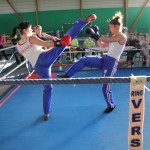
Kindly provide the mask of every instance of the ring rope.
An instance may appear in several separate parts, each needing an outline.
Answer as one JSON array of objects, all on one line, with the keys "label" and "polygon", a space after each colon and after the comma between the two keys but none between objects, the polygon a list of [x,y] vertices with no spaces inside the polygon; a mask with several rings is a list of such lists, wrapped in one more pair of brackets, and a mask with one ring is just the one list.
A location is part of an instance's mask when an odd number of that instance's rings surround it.
[{"label": "ring rope", "polygon": [[0,52],[6,50],[10,50],[15,47],[17,46],[15,45],[16,46],[12,46],[0,49]]},{"label": "ring rope", "polygon": [[26,63],[27,60],[26,60],[23,62],[15,68],[2,77],[1,76],[0,80],[5,79],[6,79],[8,75],[9,75],[13,72],[15,71]]},{"label": "ring rope", "polygon": [[[1,79],[0,81],[0,85],[39,85],[43,84],[41,85],[58,84],[96,84],[117,83],[130,83],[131,80],[130,77],[92,77],[88,78],[59,78],[51,79],[45,78],[47,79],[30,79],[26,80],[22,79]],[[147,78],[147,82],[150,82],[150,76],[146,76]]]}]

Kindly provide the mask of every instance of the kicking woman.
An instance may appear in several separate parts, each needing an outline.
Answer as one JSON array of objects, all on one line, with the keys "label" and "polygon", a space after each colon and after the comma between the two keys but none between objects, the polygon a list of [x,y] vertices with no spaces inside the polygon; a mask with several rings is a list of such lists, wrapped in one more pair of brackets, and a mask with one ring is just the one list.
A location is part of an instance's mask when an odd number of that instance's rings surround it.
[{"label": "kicking woman", "polygon": [[[20,54],[24,56],[31,64],[35,71],[39,76],[41,78],[51,78],[51,68],[53,64],[61,54],[64,51],[65,47],[71,44],[71,42],[83,28],[86,24],[91,22],[96,19],[96,15],[92,14],[84,20],[78,19],[74,24],[67,32],[65,36],[61,39],[56,41],[47,42],[40,39],[36,36],[32,35],[32,31],[31,24],[27,22],[23,22],[18,25],[17,29],[20,34],[21,38],[17,44],[17,48]],[[49,116],[49,115],[52,111],[51,101],[51,97],[52,93],[51,94],[52,89],[52,85],[42,85],[44,86],[43,95],[43,102],[44,116],[44,120],[48,120]],[[53,48],[45,51],[41,48],[43,47],[49,47]]]},{"label": "kicking woman", "polygon": [[[97,68],[101,70],[102,70],[102,75],[108,77],[108,76],[112,77],[116,73],[117,69],[118,62],[123,51],[124,50],[127,38],[125,34],[122,33],[122,21],[123,17],[121,13],[122,12],[117,12],[109,23],[110,37],[106,37],[100,36],[99,37],[98,28],[97,26],[93,26],[86,29],[85,32],[92,38],[96,40],[99,46],[103,48],[108,47],[108,53],[102,57],[96,56],[90,56],[84,57],[82,58],[71,66],[65,73],[65,75],[58,75],[59,78],[67,78],[71,77],[76,73],[82,69],[84,67]],[[105,98],[107,105],[107,107],[104,112],[107,113],[111,112],[115,107],[115,103],[113,98],[113,94],[110,88],[110,84],[103,84],[102,88],[103,94]]]}]

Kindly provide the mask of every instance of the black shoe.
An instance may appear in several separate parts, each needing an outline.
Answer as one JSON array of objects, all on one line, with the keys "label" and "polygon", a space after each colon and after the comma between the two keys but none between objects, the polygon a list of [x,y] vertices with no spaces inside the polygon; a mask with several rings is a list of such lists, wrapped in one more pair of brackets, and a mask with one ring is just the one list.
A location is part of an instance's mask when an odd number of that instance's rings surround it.
[{"label": "black shoe", "polygon": [[104,113],[108,113],[112,112],[115,108],[116,106],[112,107],[111,109],[111,107],[107,107],[104,111]]},{"label": "black shoe", "polygon": [[44,121],[47,121],[49,118],[49,114],[45,114],[43,117]]},{"label": "black shoe", "polygon": [[62,75],[58,74],[57,73],[57,77],[60,78],[71,78],[66,74]]}]

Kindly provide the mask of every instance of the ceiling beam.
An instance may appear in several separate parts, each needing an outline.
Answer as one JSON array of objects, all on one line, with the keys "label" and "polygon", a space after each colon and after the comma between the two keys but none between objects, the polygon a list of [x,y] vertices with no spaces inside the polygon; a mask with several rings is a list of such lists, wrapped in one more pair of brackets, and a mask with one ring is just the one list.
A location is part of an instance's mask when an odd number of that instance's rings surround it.
[{"label": "ceiling beam", "polygon": [[35,0],[36,6],[36,22],[37,26],[39,24],[38,21],[39,23],[38,18],[38,9],[39,11],[38,4],[38,0]]},{"label": "ceiling beam", "polygon": [[124,23],[127,28],[128,24],[128,0],[124,0],[125,13],[125,22]]},{"label": "ceiling beam", "polygon": [[80,0],[80,18],[84,17],[83,16],[82,9],[83,9],[83,5],[82,0]]},{"label": "ceiling beam", "polygon": [[149,1],[150,0],[146,0],[141,10],[134,21],[130,28],[130,32],[132,30],[139,19],[145,8]]},{"label": "ceiling beam", "polygon": [[21,18],[21,14],[20,16],[19,14],[10,2],[9,0],[5,0],[13,10],[18,18],[19,18],[19,20],[23,22],[24,21],[22,17]]}]

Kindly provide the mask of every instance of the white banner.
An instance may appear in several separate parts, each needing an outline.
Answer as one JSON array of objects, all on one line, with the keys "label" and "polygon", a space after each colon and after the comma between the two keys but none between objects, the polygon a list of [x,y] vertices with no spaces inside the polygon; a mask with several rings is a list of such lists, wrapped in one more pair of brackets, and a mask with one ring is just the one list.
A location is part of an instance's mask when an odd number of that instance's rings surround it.
[{"label": "white banner", "polygon": [[145,112],[144,106],[145,102],[144,104],[145,87],[146,81],[146,77],[141,77],[131,76],[130,89],[130,106],[129,123],[128,141],[128,149],[131,150],[142,150],[143,144],[143,133],[144,115],[144,110]]}]

